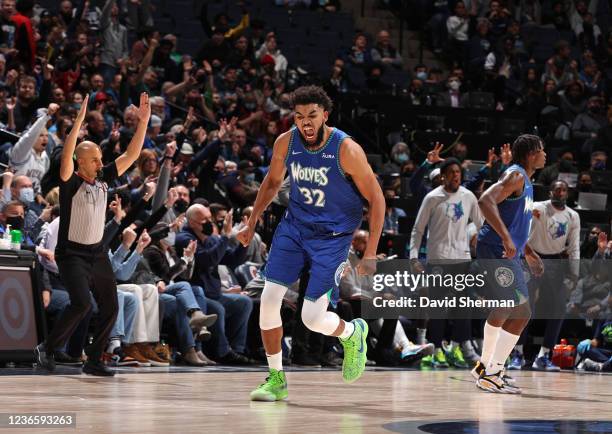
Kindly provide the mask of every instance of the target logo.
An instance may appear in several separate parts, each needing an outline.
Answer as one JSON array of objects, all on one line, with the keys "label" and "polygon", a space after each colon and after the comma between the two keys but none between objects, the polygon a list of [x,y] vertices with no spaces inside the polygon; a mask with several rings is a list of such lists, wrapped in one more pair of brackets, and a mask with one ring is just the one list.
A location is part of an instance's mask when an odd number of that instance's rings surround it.
[{"label": "target logo", "polygon": [[0,325],[3,331],[13,340],[17,341],[23,339],[28,331],[28,326],[30,323],[30,309],[28,308],[29,302],[25,289],[17,279],[10,277],[3,280],[0,285]]}]

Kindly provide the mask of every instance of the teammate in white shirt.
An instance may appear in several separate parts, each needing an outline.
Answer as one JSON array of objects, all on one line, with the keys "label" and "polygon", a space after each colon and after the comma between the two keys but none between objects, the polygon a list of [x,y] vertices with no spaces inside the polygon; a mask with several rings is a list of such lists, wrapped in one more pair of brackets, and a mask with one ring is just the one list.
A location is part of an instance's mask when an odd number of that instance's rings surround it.
[{"label": "teammate in white shirt", "polygon": [[[462,175],[461,163],[455,157],[444,160],[441,166],[442,184],[426,195],[420,208],[412,231],[410,243],[410,258],[414,273],[425,271],[418,259],[418,252],[426,228],[428,229],[427,242],[427,264],[430,268],[433,264],[442,265],[445,274],[468,274],[471,257],[467,226],[471,219],[479,229],[482,224],[482,219],[477,199],[473,193],[461,185]],[[466,319],[463,311],[463,318],[454,319],[451,348],[445,353],[441,347],[446,321],[441,319],[430,319],[429,324],[429,339],[436,347],[434,355],[422,359],[422,366],[430,365],[436,368],[448,367],[449,363],[457,368],[468,368],[468,362],[476,362],[478,357],[470,343],[471,319]]]},{"label": "teammate in white shirt", "polygon": [[[530,297],[532,304],[531,308],[534,313],[536,299],[545,300],[545,305],[550,309],[546,325],[543,343],[537,356],[532,365],[533,369],[545,371],[559,371],[560,368],[551,362],[549,354],[551,350],[557,342],[563,321],[567,291],[563,280],[568,277],[574,284],[578,281],[580,252],[580,218],[578,213],[566,205],[568,194],[568,186],[565,181],[557,180],[550,185],[550,199],[542,202],[534,202],[533,215],[528,244],[545,262],[545,273],[540,277],[533,280],[529,285],[531,290],[539,290],[539,297]],[[523,347],[526,333],[524,331],[512,355],[508,369],[519,370],[524,366]]]}]

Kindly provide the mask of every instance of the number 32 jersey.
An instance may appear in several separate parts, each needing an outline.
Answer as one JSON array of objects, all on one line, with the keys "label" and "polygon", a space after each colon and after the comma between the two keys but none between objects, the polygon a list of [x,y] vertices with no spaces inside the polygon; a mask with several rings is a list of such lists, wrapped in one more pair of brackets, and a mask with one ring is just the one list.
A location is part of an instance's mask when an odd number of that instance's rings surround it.
[{"label": "number 32 jersey", "polygon": [[316,232],[322,235],[327,234],[335,235],[352,233],[361,224],[364,200],[355,185],[343,171],[340,164],[340,146],[342,142],[349,135],[338,129],[334,128],[324,146],[316,151],[310,151],[303,144],[297,127],[292,127],[289,146],[285,163],[290,177],[290,198],[288,210],[288,217],[299,224],[305,225],[316,228]]}]

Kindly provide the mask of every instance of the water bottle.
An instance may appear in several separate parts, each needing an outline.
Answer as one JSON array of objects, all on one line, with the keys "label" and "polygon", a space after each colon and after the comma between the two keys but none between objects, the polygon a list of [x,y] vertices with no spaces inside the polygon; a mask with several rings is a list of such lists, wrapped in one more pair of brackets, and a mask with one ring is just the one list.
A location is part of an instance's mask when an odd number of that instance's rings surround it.
[{"label": "water bottle", "polygon": [[11,241],[11,249],[14,250],[21,250],[22,232],[19,230],[12,230],[10,231]]}]

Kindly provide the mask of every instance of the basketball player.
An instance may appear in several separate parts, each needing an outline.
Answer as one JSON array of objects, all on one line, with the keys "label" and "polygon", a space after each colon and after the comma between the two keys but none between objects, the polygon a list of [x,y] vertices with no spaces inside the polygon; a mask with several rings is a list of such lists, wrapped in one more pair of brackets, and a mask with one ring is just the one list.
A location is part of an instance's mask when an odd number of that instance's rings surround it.
[{"label": "basketball player", "polygon": [[[103,165],[101,151],[98,145],[90,141],[83,141],[77,146],[77,138],[87,110],[88,96],[84,99],[71,131],[66,139],[62,153],[60,171],[60,199],[61,217],[55,256],[62,282],[70,295],[70,304],[45,341],[35,348],[38,365],[52,372],[55,367],[53,351],[62,347],[91,307],[90,290],[98,306],[99,314],[93,342],[85,350],[88,358],[83,367],[83,373],[101,376],[113,376],[114,372],[103,365],[100,359],[116,319],[118,308],[116,283],[103,238],[107,205],[107,184],[125,172],[139,156],[144,142],[151,111],[147,94],[143,92],[140,96],[140,105],[137,111],[138,123],[136,130],[125,152],[107,165]],[[79,169],[74,171],[74,155]]]},{"label": "basketball player", "polygon": [[546,159],[543,144],[540,138],[534,135],[521,135],[515,141],[512,148],[513,164],[504,172],[499,180],[483,193],[479,201],[479,205],[485,221],[478,234],[477,257],[485,269],[488,288],[495,299],[514,300],[515,307],[493,309],[488,316],[484,329],[484,338],[481,359],[472,372],[480,389],[491,392],[518,394],[522,391],[513,384],[513,380],[504,375],[504,364],[518,340],[531,315],[528,299],[529,294],[521,263],[521,256],[524,256],[533,274],[539,276],[543,271],[542,261],[536,253],[527,246],[532,216],[533,202],[533,188],[530,180],[536,169],[544,167]]},{"label": "basketball player", "polygon": [[274,401],[285,399],[288,395],[286,378],[282,366],[281,340],[283,331],[280,313],[281,304],[288,287],[297,280],[302,269],[306,266],[310,268],[310,278],[306,292],[301,319],[309,329],[326,335],[339,337],[344,348],[343,379],[350,384],[362,375],[366,362],[368,325],[364,320],[359,318],[348,323],[340,319],[336,313],[326,311],[329,303],[336,304],[339,294],[339,284],[348,256],[353,234],[360,224],[364,198],[370,206],[369,222],[370,236],[362,260],[357,267],[359,274],[372,274],[376,267],[376,251],[384,221],[385,203],[382,191],[361,147],[344,132],[326,125],[333,103],[323,89],[315,86],[296,88],[293,97],[295,127],[280,136],[275,141],[270,169],[260,188],[248,223],[238,234],[239,241],[246,247],[253,237],[257,221],[279,190],[287,170],[290,178],[290,199],[288,209],[276,230],[264,274],[266,281],[261,297],[260,327],[270,370],[267,380],[250,394],[251,400]]}]

